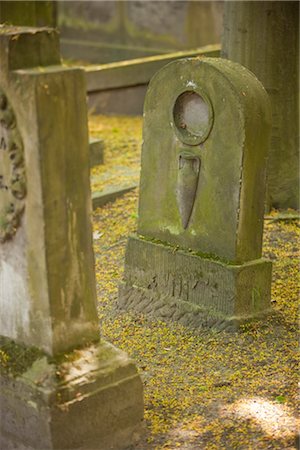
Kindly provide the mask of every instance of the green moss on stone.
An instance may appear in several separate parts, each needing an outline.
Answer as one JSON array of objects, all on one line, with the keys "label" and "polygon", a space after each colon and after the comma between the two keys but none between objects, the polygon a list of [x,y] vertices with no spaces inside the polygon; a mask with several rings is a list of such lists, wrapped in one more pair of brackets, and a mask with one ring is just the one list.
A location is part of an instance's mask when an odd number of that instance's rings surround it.
[{"label": "green moss on stone", "polygon": [[71,363],[77,360],[82,357],[82,352],[94,344],[96,345],[99,343],[99,339],[93,341],[89,341],[78,347],[68,352],[63,352],[51,357],[49,357],[49,363],[52,363],[58,366],[59,365],[66,363]]},{"label": "green moss on stone", "polygon": [[[59,353],[57,356],[50,356],[37,347],[28,347],[24,345],[16,343],[16,342],[6,337],[0,336],[0,375],[11,375],[15,377],[20,376],[28,370],[39,359],[46,357],[49,364],[53,364],[59,366],[65,363],[71,363],[81,358],[84,350],[89,348],[94,344],[98,344],[98,340],[94,342],[90,341],[79,347],[68,352]],[[106,358],[106,355],[101,354],[101,358]]]},{"label": "green moss on stone", "polygon": [[142,239],[143,240],[151,242],[155,244],[162,245],[169,248],[170,250],[171,248],[173,252],[180,251],[187,252],[192,255],[200,257],[204,259],[205,259],[218,262],[222,264],[231,265],[238,265],[240,264],[230,260],[229,260],[212,253],[208,253],[197,251],[195,251],[190,248],[175,246],[165,241],[162,241],[158,239],[148,237],[138,234],[138,238]]},{"label": "green moss on stone", "polygon": [[1,375],[8,375],[19,376],[28,370],[34,362],[44,356],[46,354],[41,350],[35,347],[27,347],[24,345],[17,344],[16,342],[6,337],[0,336],[0,371]]}]

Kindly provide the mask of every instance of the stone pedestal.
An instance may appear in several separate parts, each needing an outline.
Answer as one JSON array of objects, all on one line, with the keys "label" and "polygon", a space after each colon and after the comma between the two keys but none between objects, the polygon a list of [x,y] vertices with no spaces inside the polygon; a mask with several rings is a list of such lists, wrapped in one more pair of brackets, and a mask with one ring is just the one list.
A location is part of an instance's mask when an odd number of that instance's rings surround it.
[{"label": "stone pedestal", "polygon": [[[103,342],[99,344],[93,344],[83,349],[79,349],[51,359],[45,355],[38,355],[22,373],[12,375],[8,373],[1,376],[1,423],[2,431],[0,444],[3,449],[47,450],[52,449],[77,449],[100,450],[126,448],[140,432],[140,423],[143,413],[142,402],[137,402],[138,396],[142,397],[142,385],[134,364],[125,354],[108,343]],[[14,352],[18,354],[24,352],[24,348],[14,348]]]},{"label": "stone pedestal", "polygon": [[119,304],[122,308],[135,310],[139,312],[176,321],[194,328],[208,327],[235,329],[242,323],[250,319],[259,317],[267,312],[270,306],[271,262],[261,259],[236,265],[199,256],[194,252],[188,252],[169,246],[149,241],[138,236],[129,238],[126,252],[124,281],[120,287]]},{"label": "stone pedestal", "polygon": [[[142,383],[134,365],[127,355],[99,339],[93,251],[92,245],[91,206],[88,137],[84,74],[80,69],[71,69],[60,66],[58,35],[54,30],[12,27],[0,27],[0,284],[1,330],[4,355],[8,353],[8,363],[2,376],[1,427],[3,449],[95,449],[123,448],[131,443],[134,435],[140,428],[143,412]],[[16,371],[12,368],[16,354],[26,363]]]},{"label": "stone pedestal", "polygon": [[215,58],[189,58],[175,61],[161,69],[151,80],[145,101],[142,157],[137,238],[130,238],[126,252],[124,281],[120,289],[119,304],[124,307],[180,321],[193,326],[223,326],[230,323],[236,323],[267,312],[270,305],[271,263],[261,260],[267,151],[270,132],[270,102],[262,85],[247,69],[233,62]]}]

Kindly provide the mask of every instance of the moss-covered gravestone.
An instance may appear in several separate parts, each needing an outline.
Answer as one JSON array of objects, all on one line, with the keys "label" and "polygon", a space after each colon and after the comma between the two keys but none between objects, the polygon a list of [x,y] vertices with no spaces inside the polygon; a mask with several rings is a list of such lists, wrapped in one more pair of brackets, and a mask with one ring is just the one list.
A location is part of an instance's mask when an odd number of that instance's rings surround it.
[{"label": "moss-covered gravestone", "polygon": [[58,34],[50,29],[16,28],[0,27],[0,294],[1,316],[1,358],[4,363],[4,371],[1,376],[1,448],[52,449],[103,449],[125,447],[139,428],[143,412],[142,385],[134,364],[125,354],[99,338],[91,226],[91,202],[89,182],[88,136],[84,76],[81,70],[64,68],[60,64]]},{"label": "moss-covered gravestone", "polygon": [[265,188],[266,161],[271,117],[269,101],[264,88],[250,72],[238,64],[215,58],[200,59],[195,58],[176,61],[166,66],[155,75],[150,84],[146,98],[144,110],[144,124],[139,207],[138,234],[129,238],[126,255],[124,281],[121,286],[119,302],[121,306],[179,321],[194,326],[208,325],[225,326],[261,314],[270,307],[271,263],[261,258]]}]

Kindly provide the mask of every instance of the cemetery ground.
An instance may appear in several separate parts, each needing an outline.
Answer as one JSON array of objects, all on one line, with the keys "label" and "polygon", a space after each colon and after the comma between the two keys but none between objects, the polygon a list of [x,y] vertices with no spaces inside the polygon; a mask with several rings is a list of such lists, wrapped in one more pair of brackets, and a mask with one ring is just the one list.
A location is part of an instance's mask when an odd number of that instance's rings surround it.
[{"label": "cemetery ground", "polygon": [[[244,326],[237,333],[209,330],[192,331],[183,326],[117,310],[118,284],[122,277],[125,247],[128,235],[136,230],[138,189],[115,201],[95,210],[93,215],[97,286],[102,335],[106,339],[127,352],[137,363],[144,384],[145,406],[145,423],[144,436],[133,448],[138,450],[155,449],[291,449],[297,447],[297,385],[298,381],[297,324],[297,310],[299,294],[298,246],[299,240],[299,227],[295,211],[282,212],[272,211],[265,219],[264,244],[264,256],[273,261],[272,303],[273,312],[267,319]],[[140,155],[142,118],[90,116],[90,132],[93,137],[100,137],[105,140],[105,165],[94,168],[92,174],[97,181],[106,170],[105,184],[126,184],[137,179]],[[93,189],[98,191],[104,188],[104,181],[93,184]]]},{"label": "cemetery ground", "polygon": [[[94,233],[94,243],[99,313],[102,337],[128,353],[137,363],[144,385],[145,411],[144,432],[141,439],[128,450],[168,449],[210,450],[227,449],[297,449],[297,389],[299,368],[297,311],[299,294],[299,226],[296,211],[273,211],[265,217],[264,256],[273,261],[272,305],[273,313],[267,319],[244,326],[239,332],[229,333],[224,331],[204,330],[193,331],[181,325],[118,310],[117,305],[118,288],[124,265],[124,255],[127,237],[136,230],[138,188],[121,198],[94,211],[93,217]],[[92,191],[100,191],[110,185],[127,185],[138,181],[142,132],[142,118],[90,116],[90,135],[105,140],[105,165],[92,169]],[[4,369],[8,362],[11,370],[22,370],[22,356],[11,353],[12,348],[0,350],[0,358]]]}]

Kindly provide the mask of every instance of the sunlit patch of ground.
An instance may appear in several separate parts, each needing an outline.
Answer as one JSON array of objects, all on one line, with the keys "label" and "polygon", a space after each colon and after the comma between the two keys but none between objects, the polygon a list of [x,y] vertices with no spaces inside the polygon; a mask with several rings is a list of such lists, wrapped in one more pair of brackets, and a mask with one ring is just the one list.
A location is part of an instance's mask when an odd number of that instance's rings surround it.
[{"label": "sunlit patch of ground", "polygon": [[235,416],[242,420],[252,420],[260,426],[266,435],[279,439],[285,436],[287,437],[294,436],[297,431],[297,424],[299,428],[299,420],[296,421],[290,410],[286,405],[265,400],[259,397],[255,397],[251,398],[242,398],[228,407],[223,409],[223,416]]},{"label": "sunlit patch of ground", "polygon": [[[135,449],[210,449],[295,449],[299,363],[297,311],[299,295],[299,224],[295,221],[265,220],[264,255],[273,260],[272,306],[275,313],[266,320],[246,326],[238,333],[231,334],[208,331],[196,334],[181,325],[150,319],[146,316],[116,312],[118,284],[122,277],[126,239],[136,229],[138,192],[136,191],[94,212],[94,246],[96,257],[96,273],[99,304],[98,308],[102,324],[102,336],[130,354],[137,363],[143,380],[145,392],[145,435]],[[120,142],[128,137],[128,131],[132,119],[127,118],[121,123],[115,117],[114,122],[120,133]],[[118,155],[115,139],[111,132],[107,132],[105,145],[114,147],[113,155]],[[135,151],[135,164],[139,164],[138,150]],[[138,147],[141,142],[136,138]]]}]

